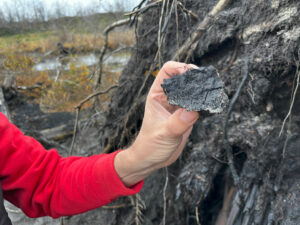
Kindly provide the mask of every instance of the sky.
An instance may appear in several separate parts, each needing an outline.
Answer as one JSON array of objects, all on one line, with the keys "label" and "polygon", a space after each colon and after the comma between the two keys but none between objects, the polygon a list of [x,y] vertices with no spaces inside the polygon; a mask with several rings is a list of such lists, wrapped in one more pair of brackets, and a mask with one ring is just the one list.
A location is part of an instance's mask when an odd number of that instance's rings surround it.
[{"label": "sky", "polygon": [[127,11],[129,11],[138,4],[142,0],[0,0],[0,10],[4,13],[10,12],[14,13],[18,12],[25,13],[29,16],[32,12],[32,8],[40,3],[43,5],[48,13],[54,13],[58,6],[61,9],[69,16],[75,15],[78,11],[87,9],[88,10],[93,10],[97,12],[102,12],[111,11],[116,8],[120,5]]}]

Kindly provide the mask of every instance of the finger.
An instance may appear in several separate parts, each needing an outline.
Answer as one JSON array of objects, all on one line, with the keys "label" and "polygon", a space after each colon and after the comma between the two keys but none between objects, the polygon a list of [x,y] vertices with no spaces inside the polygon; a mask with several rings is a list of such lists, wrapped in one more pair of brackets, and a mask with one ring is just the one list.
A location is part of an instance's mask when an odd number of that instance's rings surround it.
[{"label": "finger", "polygon": [[190,64],[181,63],[173,61],[168,61],[170,62],[165,63],[162,68],[159,72],[152,86],[150,91],[155,92],[159,92],[163,91],[161,84],[162,84],[164,79],[168,79],[177,74],[181,74],[188,70],[188,69],[193,68]]},{"label": "finger", "polygon": [[199,67],[193,64],[188,64],[188,65],[190,68],[199,69]]},{"label": "finger", "polygon": [[[167,97],[164,93],[150,93],[147,98],[147,102],[151,102],[156,103],[160,105],[171,114],[175,112],[178,108],[179,110],[179,106],[176,106],[168,104]],[[149,100],[150,99],[152,100]]]},{"label": "finger", "polygon": [[167,132],[168,132],[170,136],[174,136],[175,137],[183,135],[188,129],[190,129],[199,117],[199,116],[198,112],[191,111],[187,111],[184,109],[181,108],[177,110],[168,118],[167,123]]}]

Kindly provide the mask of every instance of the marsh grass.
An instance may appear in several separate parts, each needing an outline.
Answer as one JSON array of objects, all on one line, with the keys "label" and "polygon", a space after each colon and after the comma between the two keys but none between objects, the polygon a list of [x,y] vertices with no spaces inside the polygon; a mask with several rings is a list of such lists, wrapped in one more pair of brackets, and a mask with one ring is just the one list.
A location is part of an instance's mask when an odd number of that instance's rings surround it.
[{"label": "marsh grass", "polygon": [[[99,52],[103,44],[103,37],[101,33],[80,33],[77,31],[60,32],[56,31],[38,31],[18,34],[7,36],[0,36],[0,59],[3,61],[0,64],[0,73],[4,74],[7,72],[14,74],[16,77],[17,86],[34,87],[37,83],[42,85],[38,88],[24,90],[20,90],[31,100],[40,103],[44,111],[73,111],[78,102],[93,92],[93,78],[92,74],[97,72],[96,66],[76,65],[71,61],[69,70],[62,70],[59,79],[55,82],[56,71],[44,70],[46,71],[34,71],[33,66],[40,61],[43,56],[50,53],[53,57],[58,57],[57,42],[63,43],[64,47],[77,54],[88,53],[95,53]],[[108,47],[111,51],[122,46],[129,46],[135,44],[134,30],[124,29],[118,29],[109,34]],[[109,69],[114,69],[112,64],[111,67],[104,67],[102,82],[102,88],[104,89],[116,83],[121,72],[113,73]],[[109,99],[108,94],[99,97],[100,102],[106,103]],[[89,107],[91,103],[87,103],[84,107]],[[72,53],[68,58],[73,58]]]},{"label": "marsh grass", "polygon": [[[0,36],[0,55],[6,55],[16,53],[40,53],[53,52],[54,54],[57,49],[57,43],[61,42],[64,46],[74,52],[79,53],[89,52],[93,51],[96,52],[100,50],[104,42],[103,37],[101,33],[81,33],[69,31],[70,32],[46,31],[41,32],[35,32],[19,34],[7,36]],[[133,45],[135,41],[134,35],[134,31],[130,29],[122,29],[111,32],[109,36],[108,47],[111,49],[115,49],[122,45],[127,45],[125,46]]]},{"label": "marsh grass", "polygon": [[[34,101],[41,104],[42,109],[47,112],[64,111],[73,111],[75,106],[83,99],[93,92],[93,87],[94,81],[90,74],[94,72],[92,67],[88,67],[85,65],[77,66],[73,63],[70,63],[70,68],[61,72],[60,78],[55,82],[53,78],[55,77],[55,71],[46,71],[36,72],[31,70],[30,65],[23,71],[27,71],[27,73],[22,73],[17,76],[17,86],[31,87],[37,84],[41,84],[41,88],[36,88],[29,90],[22,90],[20,91]],[[120,73],[121,72],[115,73],[109,71],[110,68],[104,67],[103,79],[103,83],[102,87],[105,88],[117,83]],[[99,102],[104,103],[102,108],[105,108],[105,104],[110,100],[109,95],[104,95],[99,97]],[[92,102],[89,102],[83,106],[85,108],[90,107]]]}]

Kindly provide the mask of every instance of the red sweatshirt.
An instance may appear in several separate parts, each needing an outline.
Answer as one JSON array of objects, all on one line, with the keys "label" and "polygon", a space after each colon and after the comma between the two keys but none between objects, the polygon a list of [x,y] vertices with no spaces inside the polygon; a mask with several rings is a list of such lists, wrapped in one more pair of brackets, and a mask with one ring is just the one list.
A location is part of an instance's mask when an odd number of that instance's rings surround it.
[{"label": "red sweatshirt", "polygon": [[24,135],[21,131],[8,121],[9,120],[0,112],[0,179],[3,190],[4,198],[20,208],[30,217],[50,216],[56,218],[61,216],[78,214],[104,205],[123,195],[131,195],[139,192],[142,186],[142,182],[130,188],[125,187],[114,169],[114,158],[118,152],[110,154],[102,154],[89,157],[71,157],[63,158],[58,154],[56,150],[45,150],[42,145],[32,138]]}]

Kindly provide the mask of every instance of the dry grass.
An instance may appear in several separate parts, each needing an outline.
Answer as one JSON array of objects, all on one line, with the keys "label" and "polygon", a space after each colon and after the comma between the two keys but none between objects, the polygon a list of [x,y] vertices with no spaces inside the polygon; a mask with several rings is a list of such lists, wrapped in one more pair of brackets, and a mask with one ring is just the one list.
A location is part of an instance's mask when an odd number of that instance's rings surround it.
[{"label": "dry grass", "polygon": [[34,59],[31,57],[25,54],[13,54],[9,53],[11,54],[6,54],[4,60],[4,68],[5,70],[22,71],[28,72],[31,71],[31,68],[34,64]]},{"label": "dry grass", "polygon": [[42,88],[35,88],[31,90],[19,90],[22,92],[27,96],[32,97],[38,102],[44,94],[48,87],[49,88],[51,85],[51,81],[50,81],[48,73],[44,71],[41,72],[28,74],[23,73],[22,75],[17,76],[16,83],[17,81],[17,86],[31,87],[39,83],[42,84],[41,87]]},{"label": "dry grass", "polygon": [[[83,34],[71,32],[66,33],[62,32],[61,33],[55,32],[46,31],[44,32],[38,32],[25,34],[21,34],[9,36],[4,36],[0,37],[0,54],[25,53],[43,53],[55,50],[58,42],[62,42],[64,46],[77,52],[88,52],[100,49],[103,44],[103,37],[101,33],[87,33]],[[111,33],[109,37],[109,48],[115,49],[121,45],[133,45],[135,41],[134,34],[133,30],[118,30]]]},{"label": "dry grass", "polygon": [[[37,88],[30,90],[24,90],[22,91],[26,96],[33,97],[36,102],[40,103],[43,110],[48,112],[61,111],[73,111],[75,106],[83,99],[93,92],[93,79],[90,78],[92,68],[85,66],[76,67],[73,63],[68,71],[63,71],[58,81],[54,82],[53,78],[55,75],[55,71],[47,71],[35,72],[31,71],[29,67],[24,70],[25,72],[17,76],[17,86],[22,86],[31,87],[39,83],[42,84],[41,88]],[[117,83],[120,73],[113,73],[108,70],[110,68],[104,68],[103,85],[103,89]],[[100,102],[104,103],[109,101],[109,95],[103,95],[98,97]],[[83,109],[91,106],[92,101],[84,105]],[[103,107],[105,110],[105,103]]]},{"label": "dry grass", "polygon": [[93,82],[89,78],[90,73],[89,69],[85,66],[77,67],[71,63],[69,71],[62,71],[60,78],[57,82],[54,82],[53,79],[50,79],[51,87],[44,90],[44,92],[41,98],[41,103],[45,109],[50,110],[54,110],[65,111],[72,110],[75,105],[82,99],[92,92],[93,88]]},{"label": "dry grass", "polygon": [[[0,37],[0,59],[4,59],[0,65],[0,72],[9,71],[17,76],[17,86],[23,86],[30,87],[34,86],[38,83],[42,84],[40,88],[36,88],[29,90],[23,90],[24,94],[33,98],[36,102],[41,103],[43,110],[50,111],[73,111],[78,102],[93,92],[93,80],[90,75],[95,72],[95,66],[88,67],[84,65],[79,67],[71,63],[69,70],[63,70],[57,82],[53,79],[56,75],[56,71],[33,71],[33,65],[39,61],[38,57],[42,53],[53,51],[57,48],[57,43],[60,42],[67,48],[74,50],[79,53],[95,52],[100,50],[103,44],[103,38],[101,33],[95,34],[88,33],[82,34],[69,32],[57,34],[57,33],[47,31],[41,32],[22,34],[4,37]],[[135,40],[133,30],[119,30],[109,33],[108,45],[111,50],[115,49],[121,46],[126,46],[133,45]],[[102,85],[103,89],[117,83],[120,73],[111,73],[109,69],[104,67]],[[101,103],[109,101],[109,95],[98,96]],[[90,107],[89,103],[84,107]]]}]

